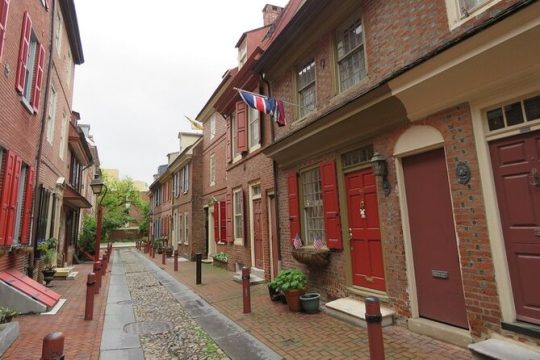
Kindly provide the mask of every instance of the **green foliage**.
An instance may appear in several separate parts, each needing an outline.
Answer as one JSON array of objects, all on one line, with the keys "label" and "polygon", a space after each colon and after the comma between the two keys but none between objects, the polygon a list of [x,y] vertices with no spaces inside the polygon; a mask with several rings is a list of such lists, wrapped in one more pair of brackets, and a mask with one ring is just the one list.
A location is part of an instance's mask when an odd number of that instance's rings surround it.
[{"label": "green foliage", "polygon": [[82,231],[79,238],[78,248],[82,251],[84,251],[89,254],[93,254],[95,249],[96,223],[96,219],[94,216],[86,215],[83,220],[83,224]]},{"label": "green foliage", "polygon": [[18,315],[18,312],[14,309],[8,307],[4,307],[0,306],[0,323],[10,322],[8,321],[12,320],[10,319]]},{"label": "green foliage", "polygon": [[277,290],[286,292],[285,291],[297,289],[305,289],[307,283],[307,279],[305,274],[301,270],[297,269],[290,269],[280,272],[278,275],[270,284],[269,286]]},{"label": "green foliage", "polygon": [[54,264],[57,253],[57,240],[53,238],[43,241],[39,242],[37,246],[37,250],[39,250],[45,266],[45,268],[50,269],[54,268]]},{"label": "green foliage", "polygon": [[148,236],[149,218],[148,214],[150,209],[150,205],[149,202],[143,202],[142,208],[143,220],[140,222],[139,227],[139,232],[144,236]]},{"label": "green foliage", "polygon": [[228,255],[226,253],[222,252],[219,252],[211,256],[215,259],[222,262],[228,263]]}]

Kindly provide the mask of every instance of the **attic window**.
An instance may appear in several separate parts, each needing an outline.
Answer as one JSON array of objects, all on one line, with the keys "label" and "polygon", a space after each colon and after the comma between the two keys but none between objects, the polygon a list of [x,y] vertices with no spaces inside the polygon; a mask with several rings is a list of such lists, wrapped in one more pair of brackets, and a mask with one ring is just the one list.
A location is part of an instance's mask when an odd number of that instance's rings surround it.
[{"label": "attic window", "polygon": [[239,69],[246,63],[247,59],[247,45],[245,40],[239,47],[238,50],[238,55]]}]

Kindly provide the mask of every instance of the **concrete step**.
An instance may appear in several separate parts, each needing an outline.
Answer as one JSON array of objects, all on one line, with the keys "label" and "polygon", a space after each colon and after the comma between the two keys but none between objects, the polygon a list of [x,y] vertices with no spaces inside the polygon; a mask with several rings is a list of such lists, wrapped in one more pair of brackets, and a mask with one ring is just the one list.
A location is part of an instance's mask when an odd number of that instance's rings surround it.
[{"label": "concrete step", "polygon": [[[330,315],[352,324],[366,328],[367,327],[367,323],[365,319],[365,303],[362,301],[348,297],[339,299],[326,303],[323,310]],[[395,313],[393,310],[384,306],[381,306],[382,322],[382,327],[393,325],[393,317]]]},{"label": "concrete step", "polygon": [[74,268],[73,266],[69,266],[71,267],[57,268],[56,267],[56,272],[54,275],[55,278],[67,278]]},{"label": "concrete step", "polygon": [[540,352],[533,351],[512,342],[496,339],[489,339],[487,340],[468,345],[469,349],[473,355],[473,359],[484,360],[488,359],[501,360],[540,360]]},{"label": "concrete step", "polygon": [[[265,280],[263,276],[262,278],[252,273],[250,275],[250,285],[256,285],[260,284],[265,283]],[[236,272],[233,277],[233,281],[234,281],[241,284],[242,282],[242,276],[241,272]]]}]

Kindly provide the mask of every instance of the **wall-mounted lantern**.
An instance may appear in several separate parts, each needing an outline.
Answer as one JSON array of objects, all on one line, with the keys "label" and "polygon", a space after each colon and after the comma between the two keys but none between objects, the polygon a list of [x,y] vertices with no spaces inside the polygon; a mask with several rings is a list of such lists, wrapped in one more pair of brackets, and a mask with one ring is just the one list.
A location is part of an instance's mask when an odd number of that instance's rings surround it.
[{"label": "wall-mounted lantern", "polygon": [[389,195],[391,190],[390,188],[390,184],[387,178],[388,171],[387,168],[387,162],[385,158],[379,153],[374,153],[370,161],[372,168],[374,176],[382,177],[383,185],[383,189],[385,196]]}]

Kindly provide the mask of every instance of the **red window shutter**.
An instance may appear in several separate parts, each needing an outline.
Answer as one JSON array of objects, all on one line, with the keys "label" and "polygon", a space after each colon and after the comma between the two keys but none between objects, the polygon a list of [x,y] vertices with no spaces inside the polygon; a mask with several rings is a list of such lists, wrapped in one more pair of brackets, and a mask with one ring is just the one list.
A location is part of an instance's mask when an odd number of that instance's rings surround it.
[{"label": "red window shutter", "polygon": [[217,243],[218,242],[221,240],[220,237],[220,233],[219,228],[220,224],[219,219],[219,203],[217,202],[215,203],[214,204],[213,220],[214,230],[214,239]]},{"label": "red window shutter", "polygon": [[226,218],[227,214],[226,207],[226,202],[222,200],[219,204],[220,210],[220,214],[219,218],[220,222],[220,238],[222,241],[226,241]]},{"label": "red window shutter", "polygon": [[332,160],[321,163],[320,167],[323,203],[326,240],[327,248],[338,249],[342,249],[341,222],[340,224],[339,205],[337,183],[335,162]]},{"label": "red window shutter", "polygon": [[32,22],[28,13],[29,12],[25,12],[24,15],[22,28],[20,45],[18,61],[16,81],[16,89],[19,93],[23,93],[26,77],[27,61],[29,49],[31,32],[32,30]]},{"label": "red window shutter", "polygon": [[45,50],[44,46],[40,43],[35,72],[36,75],[34,79],[33,96],[32,94],[31,104],[35,112],[37,112],[39,108],[42,83],[43,79],[43,74],[45,55]]},{"label": "red window shutter", "polygon": [[3,177],[1,182],[2,186],[0,194],[0,245],[6,245],[7,234],[9,215],[9,209],[11,193],[11,185],[13,180],[13,176],[15,167],[15,159],[16,157],[14,153],[8,150],[5,155],[5,169],[4,167]]},{"label": "red window shutter", "polygon": [[247,152],[247,109],[246,104],[242,101],[236,102],[236,109],[237,141],[236,143],[237,147],[237,151],[240,153]]},{"label": "red window shutter", "polygon": [[21,236],[21,244],[29,244],[30,234],[30,222],[32,211],[32,202],[34,186],[34,169],[29,166],[27,174],[27,181],[26,185],[24,202],[23,215],[22,227]]},{"label": "red window shutter", "polygon": [[232,231],[233,233],[232,224],[232,204],[231,200],[232,196],[229,192],[226,196],[226,241],[230,243],[231,242],[233,242]]},{"label": "red window shutter", "polygon": [[231,140],[233,135],[231,131],[231,122],[229,121],[227,121],[227,131],[226,140],[227,138],[226,145],[226,159],[227,163],[231,163],[232,159],[232,153]]},{"label": "red window shutter", "polygon": [[298,195],[298,191],[297,176],[296,172],[291,172],[288,176],[288,196],[289,216],[290,236],[290,240],[291,244],[292,244],[297,234],[299,235],[299,214]]},{"label": "red window shutter", "polygon": [[10,188],[10,198],[8,204],[8,208],[7,229],[5,245],[11,245],[13,242],[14,231],[16,219],[16,214],[18,195],[18,190],[21,170],[22,160],[19,156],[15,156],[15,161],[12,182]]},{"label": "red window shutter", "polygon": [[6,29],[9,6],[9,0],[0,0],[0,57],[1,59],[3,47]]}]

